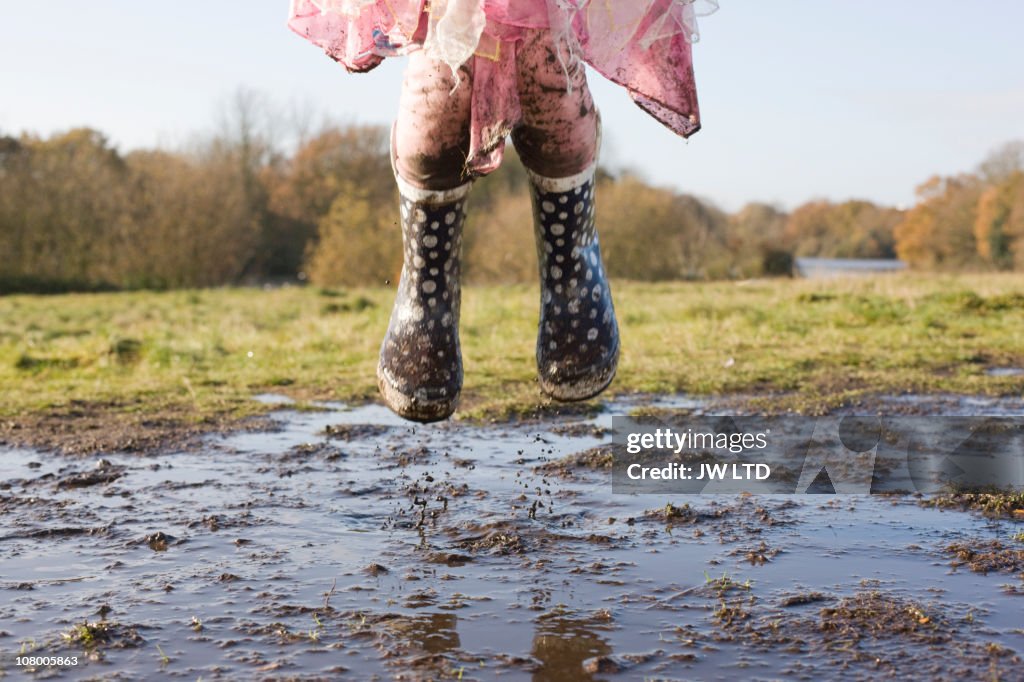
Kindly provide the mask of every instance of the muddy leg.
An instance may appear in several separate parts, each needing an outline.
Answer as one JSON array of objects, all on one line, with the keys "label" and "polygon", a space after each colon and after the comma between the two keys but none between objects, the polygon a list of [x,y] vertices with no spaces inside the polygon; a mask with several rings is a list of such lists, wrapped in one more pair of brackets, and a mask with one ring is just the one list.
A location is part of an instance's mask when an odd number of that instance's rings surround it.
[{"label": "muddy leg", "polygon": [[556,54],[550,31],[531,31],[527,35],[517,55],[518,87],[524,122],[513,132],[513,143],[526,168],[542,176],[560,178],[580,173],[597,159],[598,114],[587,85],[585,71],[582,64],[570,69],[569,75]]},{"label": "muddy leg", "polygon": [[427,58],[421,51],[410,55],[401,94],[399,111],[394,131],[395,168],[399,176],[411,185],[423,189],[444,191],[462,185],[470,179],[464,172],[470,141],[472,72],[468,64],[460,68],[461,83],[456,88],[456,79],[447,65]]},{"label": "muddy leg", "polygon": [[392,155],[400,192],[404,258],[398,290],[387,333],[381,347],[377,372],[379,389],[388,407],[404,418],[425,422],[445,419],[456,410],[463,377],[459,337],[460,291],[460,253],[466,199],[471,183],[462,176],[469,145],[471,71],[463,69],[459,86],[449,68],[418,53],[411,56],[402,93],[400,111],[392,136]]},{"label": "muddy leg", "polygon": [[595,223],[595,175],[599,121],[581,66],[566,73],[547,32],[534,32],[528,35],[519,54],[519,88],[524,124],[513,133],[513,141],[530,175],[541,286],[541,308],[536,354],[541,390],[557,400],[571,401],[589,399],[603,391],[615,377],[619,353],[619,337],[609,285],[601,255]]}]

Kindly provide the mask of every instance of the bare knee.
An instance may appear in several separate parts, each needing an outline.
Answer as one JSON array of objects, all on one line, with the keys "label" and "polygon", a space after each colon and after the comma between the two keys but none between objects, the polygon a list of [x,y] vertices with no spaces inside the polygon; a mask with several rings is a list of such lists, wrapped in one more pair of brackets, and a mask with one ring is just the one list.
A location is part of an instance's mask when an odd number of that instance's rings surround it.
[{"label": "bare knee", "polygon": [[513,131],[512,139],[517,152],[524,166],[536,173],[545,177],[558,178],[574,175],[584,170],[596,160],[597,152],[596,128],[591,127],[589,132],[582,134],[578,131],[555,128],[540,128],[524,125]]},{"label": "bare knee", "polygon": [[466,174],[466,161],[470,141],[467,135],[465,143],[439,148],[402,150],[400,147],[395,149],[395,169],[400,177],[413,186],[431,190],[448,190],[463,184],[470,179]]}]

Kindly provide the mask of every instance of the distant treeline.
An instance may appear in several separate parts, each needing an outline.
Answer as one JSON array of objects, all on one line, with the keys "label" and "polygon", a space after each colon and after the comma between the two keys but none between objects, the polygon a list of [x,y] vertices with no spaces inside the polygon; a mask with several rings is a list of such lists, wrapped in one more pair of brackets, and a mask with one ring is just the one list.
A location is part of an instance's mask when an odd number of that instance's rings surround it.
[{"label": "distant treeline", "polygon": [[[186,149],[118,152],[101,132],[83,128],[46,138],[0,136],[0,292],[197,287],[305,279],[321,285],[377,285],[394,280],[401,267],[401,241],[386,129],[354,125],[324,128],[282,151],[241,112],[224,131]],[[732,215],[692,196],[653,186],[634,174],[601,171],[598,216],[601,239],[610,272],[616,277],[643,281],[738,278],[789,274],[795,256],[889,258],[898,256],[920,268],[1024,269],[1024,143],[1013,143],[993,155],[972,174],[928,180],[919,190],[919,204],[905,212],[864,201],[813,201],[788,214],[767,204],[751,204]],[[466,275],[474,283],[528,282],[536,277],[526,173],[510,148],[505,166],[474,188],[465,239]]]}]

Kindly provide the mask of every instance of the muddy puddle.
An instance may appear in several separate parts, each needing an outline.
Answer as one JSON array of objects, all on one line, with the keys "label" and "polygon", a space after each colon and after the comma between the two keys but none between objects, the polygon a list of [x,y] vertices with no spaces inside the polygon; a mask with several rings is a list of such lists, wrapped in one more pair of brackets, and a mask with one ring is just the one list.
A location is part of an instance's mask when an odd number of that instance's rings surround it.
[{"label": "muddy puddle", "polygon": [[[12,676],[78,679],[505,679],[514,680],[850,678],[1024,679],[1024,581],[1021,567],[1024,523],[925,506],[911,496],[612,495],[608,471],[592,453],[609,439],[610,416],[642,405],[635,401],[610,404],[597,419],[559,418],[531,424],[409,426],[378,406],[275,412],[276,431],[211,438],[200,451],[79,459],[26,451],[0,451],[0,669]],[[882,404],[879,409],[944,414],[1024,414],[1020,401],[949,397],[919,399],[904,396]],[[18,655],[78,656],[78,666],[24,668],[15,662]],[[710,409],[697,401],[675,399],[652,403],[655,408]]]}]

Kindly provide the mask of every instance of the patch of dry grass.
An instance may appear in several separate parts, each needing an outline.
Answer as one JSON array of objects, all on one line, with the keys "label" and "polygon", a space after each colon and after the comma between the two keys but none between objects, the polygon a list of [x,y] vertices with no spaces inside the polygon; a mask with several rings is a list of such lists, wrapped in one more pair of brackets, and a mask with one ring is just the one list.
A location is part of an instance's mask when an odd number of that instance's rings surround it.
[{"label": "patch of dry grass", "polygon": [[[736,282],[643,284],[615,282],[614,289],[623,338],[623,357],[612,393],[632,392],[714,394],[744,393],[762,397],[764,408],[819,412],[864,394],[912,391],[925,393],[1020,394],[1021,377],[987,375],[989,368],[1024,366],[1024,275],[894,275],[825,281],[784,280]],[[75,410],[133,415],[142,420],[173,413],[183,423],[246,415],[267,409],[251,402],[251,394],[270,390],[303,400],[362,400],[376,398],[374,369],[393,294],[388,290],[335,290],[283,288],[4,297],[0,299],[0,418],[10,424],[42,414],[73,414]],[[534,349],[538,303],[535,286],[469,288],[464,295],[462,335],[467,376],[461,415],[477,418],[544,414],[547,408],[535,382]]]}]

